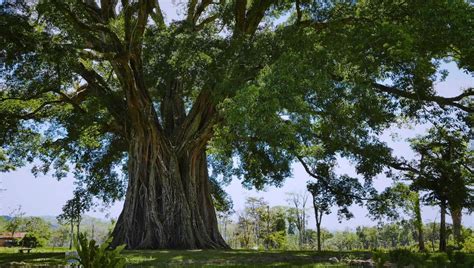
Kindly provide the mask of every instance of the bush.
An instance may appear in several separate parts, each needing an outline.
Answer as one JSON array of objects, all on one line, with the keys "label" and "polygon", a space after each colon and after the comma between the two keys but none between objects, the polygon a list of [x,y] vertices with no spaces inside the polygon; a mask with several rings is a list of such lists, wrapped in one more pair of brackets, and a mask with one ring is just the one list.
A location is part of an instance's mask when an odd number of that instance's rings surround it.
[{"label": "bush", "polygon": [[474,253],[474,236],[471,236],[466,238],[463,244],[463,251],[466,252]]},{"label": "bush", "polygon": [[28,233],[22,239],[19,244],[24,247],[33,248],[40,247],[42,246],[38,239],[34,234]]},{"label": "bush", "polygon": [[382,251],[373,251],[372,256],[372,260],[375,262],[376,266],[376,267],[381,268],[383,267],[386,261],[389,261],[389,257],[387,253]]},{"label": "bush", "polygon": [[447,254],[445,253],[434,253],[433,255],[432,253],[427,261],[427,265],[428,263],[429,267],[439,267],[437,268],[452,267],[448,264],[450,264],[450,261]]},{"label": "bush", "polygon": [[469,257],[466,253],[458,251],[455,251],[450,254],[448,254],[449,259],[453,267],[466,268],[474,267],[474,259],[469,258]]},{"label": "bush", "polygon": [[389,253],[389,259],[391,263],[396,263],[398,267],[399,266],[403,267],[404,266],[413,265],[417,267],[421,266],[424,262],[424,258],[422,254],[416,253],[408,249],[394,249],[396,250],[391,250]]},{"label": "bush", "polygon": [[71,259],[75,259],[80,263],[82,267],[87,268],[120,268],[125,266],[125,259],[121,257],[120,253],[125,247],[125,245],[120,246],[112,250],[108,249],[111,239],[109,239],[100,246],[96,245],[96,240],[90,240],[89,242],[84,234],[80,234],[75,242],[75,247],[78,253],[78,257],[71,257]]}]

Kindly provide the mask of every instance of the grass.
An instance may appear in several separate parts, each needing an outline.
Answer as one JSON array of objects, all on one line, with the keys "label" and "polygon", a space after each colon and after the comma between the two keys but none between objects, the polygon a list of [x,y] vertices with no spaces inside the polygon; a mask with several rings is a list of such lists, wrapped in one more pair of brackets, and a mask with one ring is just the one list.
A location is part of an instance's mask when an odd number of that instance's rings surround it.
[{"label": "grass", "polygon": [[65,252],[69,249],[61,248],[42,248],[34,249],[29,253],[19,253],[19,248],[15,247],[10,248],[0,247],[0,267],[26,267],[49,266],[47,267],[61,266],[65,264]]},{"label": "grass", "polygon": [[[344,264],[335,265],[328,262],[328,258],[336,257],[340,260],[349,259],[367,259],[371,257],[372,253],[367,251],[353,251],[347,252],[325,251],[319,253],[314,251],[266,251],[244,250],[127,250],[122,253],[127,261],[127,267],[204,267],[208,268],[213,267],[226,267],[230,266],[235,267],[295,267],[306,268],[329,267],[337,268],[348,267]],[[18,253],[18,248],[0,248],[0,267],[36,267],[40,266],[47,267],[65,267],[66,262],[64,253],[69,249],[61,248],[42,248],[34,249],[30,254],[22,253]],[[430,258],[435,261],[437,254],[429,254]],[[470,259],[474,259],[474,254],[468,254],[466,257]],[[435,267],[432,264],[425,267]]]},{"label": "grass", "polygon": [[[224,267],[228,266],[237,267],[301,267],[305,268],[328,267],[348,267],[344,265],[336,265],[328,263],[329,257],[336,257],[339,259],[350,256],[356,256],[360,258],[369,258],[369,252],[324,252],[318,253],[314,251],[265,251],[243,250],[130,250],[122,252],[127,261],[127,267]],[[69,251],[65,249],[40,248],[32,250],[30,254],[22,253],[18,253],[18,248],[0,248],[0,268],[14,264],[16,265],[12,267],[20,267],[55,266],[60,267],[66,264],[64,252]]]},{"label": "grass", "polygon": [[160,251],[148,251],[144,250],[134,251],[130,251],[125,251],[123,255],[127,258],[127,262],[130,267],[145,267],[149,266],[172,267],[176,267],[184,265],[191,267],[216,267],[220,266],[247,267],[303,267],[307,268],[314,267],[348,267],[344,265],[332,265],[327,262],[330,257],[336,257],[341,258],[357,254],[359,258],[369,258],[368,252],[352,252],[348,253],[330,252],[324,252],[318,253],[314,251],[265,251],[243,250],[198,250],[176,251],[172,250]]}]

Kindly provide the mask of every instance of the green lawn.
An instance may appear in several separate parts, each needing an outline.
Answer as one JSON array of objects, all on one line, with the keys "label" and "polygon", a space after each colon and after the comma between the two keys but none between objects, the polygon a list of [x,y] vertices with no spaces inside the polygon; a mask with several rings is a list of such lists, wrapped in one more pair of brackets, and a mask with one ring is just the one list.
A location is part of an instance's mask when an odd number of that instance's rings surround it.
[{"label": "green lawn", "polygon": [[[306,268],[321,267],[349,267],[343,264],[338,265],[330,264],[327,260],[332,257],[336,257],[340,260],[357,259],[369,259],[372,253],[365,251],[339,252],[334,252],[330,251],[318,253],[314,251],[265,251],[243,250],[130,250],[122,252],[127,261],[127,267],[222,267],[230,266],[235,267],[302,267]],[[30,254],[22,253],[18,253],[18,248],[9,248],[11,249],[0,248],[0,267],[36,267],[40,266],[55,267],[64,267],[65,261],[64,253],[68,249],[54,249],[48,248],[34,249]],[[430,263],[427,267],[434,267],[437,254],[430,254]],[[474,254],[467,254],[467,258],[474,261]]]},{"label": "green lawn", "polygon": [[[123,252],[123,256],[127,259],[128,267],[214,267],[218,266],[251,267],[303,267],[307,268],[314,267],[348,267],[344,265],[332,265],[328,263],[328,258],[333,257],[344,258],[357,256],[361,258],[369,258],[368,252],[353,252],[349,253],[329,252],[317,253],[313,251],[271,251],[235,250],[163,250],[159,251],[153,250],[131,250]],[[58,265],[65,264],[64,253],[67,249],[34,249],[30,254],[18,253],[18,248],[4,249],[0,249],[0,268],[13,263],[17,264],[21,263],[26,267],[33,265]]]},{"label": "green lawn", "polygon": [[[194,267],[230,266],[245,267],[288,267],[292,266],[303,267],[326,267],[329,265],[328,260],[331,257],[338,257],[339,259],[344,257],[357,256],[361,258],[369,258],[369,254],[365,252],[338,253],[334,252],[325,252],[319,253],[312,251],[264,251],[242,250],[230,250],[226,251],[220,250],[200,250],[176,251],[168,250],[166,251],[126,251],[124,255],[131,267],[154,266],[175,266],[188,265]],[[329,267],[347,267],[345,266],[337,266],[333,265]]]}]

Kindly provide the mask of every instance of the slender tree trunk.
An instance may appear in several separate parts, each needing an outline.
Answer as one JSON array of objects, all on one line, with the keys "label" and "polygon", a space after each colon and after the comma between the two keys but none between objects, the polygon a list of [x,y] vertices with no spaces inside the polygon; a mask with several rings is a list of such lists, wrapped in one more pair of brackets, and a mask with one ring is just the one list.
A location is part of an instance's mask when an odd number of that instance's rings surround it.
[{"label": "slender tree trunk", "polygon": [[418,192],[414,201],[415,222],[415,223],[418,233],[418,243],[419,251],[425,251],[424,237],[423,224],[423,223],[421,215],[421,210],[420,201]]},{"label": "slender tree trunk", "polygon": [[319,212],[319,210],[316,204],[313,201],[313,208],[314,206],[316,224],[317,238],[317,249],[319,253],[321,250],[321,226],[322,216],[322,212]]},{"label": "slender tree trunk", "polygon": [[321,227],[320,229],[321,225],[319,224],[316,225],[317,229],[317,248],[318,252],[320,252],[322,247],[321,246]]},{"label": "slender tree trunk", "polygon": [[76,229],[77,227],[76,232],[76,236],[79,237],[80,233],[80,226],[81,218],[79,218],[77,224]]},{"label": "slender tree trunk", "polygon": [[460,246],[462,242],[462,236],[461,232],[462,228],[462,209],[460,208],[451,208],[450,211],[452,219],[453,227],[453,232],[455,240],[457,246]]},{"label": "slender tree trunk", "polygon": [[446,226],[446,200],[441,200],[441,204],[440,221],[440,235],[439,240],[440,238],[439,245],[439,251],[444,252],[446,252],[447,248]]},{"label": "slender tree trunk", "polygon": [[74,223],[71,219],[71,223],[70,238],[69,249],[72,249],[74,236]]}]

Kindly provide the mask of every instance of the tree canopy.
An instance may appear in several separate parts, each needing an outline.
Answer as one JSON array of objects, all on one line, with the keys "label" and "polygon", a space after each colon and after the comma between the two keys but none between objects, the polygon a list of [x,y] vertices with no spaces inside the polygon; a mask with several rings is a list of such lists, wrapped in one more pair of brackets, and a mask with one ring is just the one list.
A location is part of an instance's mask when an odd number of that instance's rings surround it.
[{"label": "tree canopy", "polygon": [[[377,139],[377,135],[400,117],[415,117],[423,107],[430,106],[453,111],[464,117],[473,110],[471,99],[474,93],[471,87],[452,97],[443,97],[436,94],[433,84],[447,74],[438,68],[443,61],[453,61],[468,73],[474,72],[474,47],[473,6],[465,1],[351,1],[301,0],[293,1],[249,0],[227,1],[190,0],[182,3],[183,15],[174,21],[167,20],[158,0],[66,0],[3,2],[0,8],[0,56],[1,62],[0,117],[0,166],[18,167],[30,162],[35,164],[34,173],[53,172],[58,179],[72,172],[83,189],[107,202],[114,202],[128,191],[123,219],[139,218],[160,225],[158,216],[149,219],[133,205],[148,200],[176,200],[178,211],[193,211],[199,208],[182,208],[185,199],[190,204],[201,202],[210,209],[192,215],[212,214],[208,191],[214,200],[223,200],[219,185],[234,176],[241,178],[244,185],[260,189],[267,184],[280,185],[291,173],[291,163],[300,162],[310,171],[318,162],[332,160],[338,155],[351,158],[368,182],[392,161],[389,148]],[[205,238],[198,238],[183,247],[201,247],[209,244]],[[212,167],[213,186],[208,188],[207,163]],[[147,241],[139,247],[166,246]],[[157,215],[167,214],[150,203]],[[126,229],[119,218],[118,231]],[[186,197],[166,196],[182,192]],[[172,184],[164,178],[174,177]],[[202,179],[206,186],[199,189]],[[201,201],[191,201],[202,195]],[[175,183],[180,177],[183,185]]]}]

